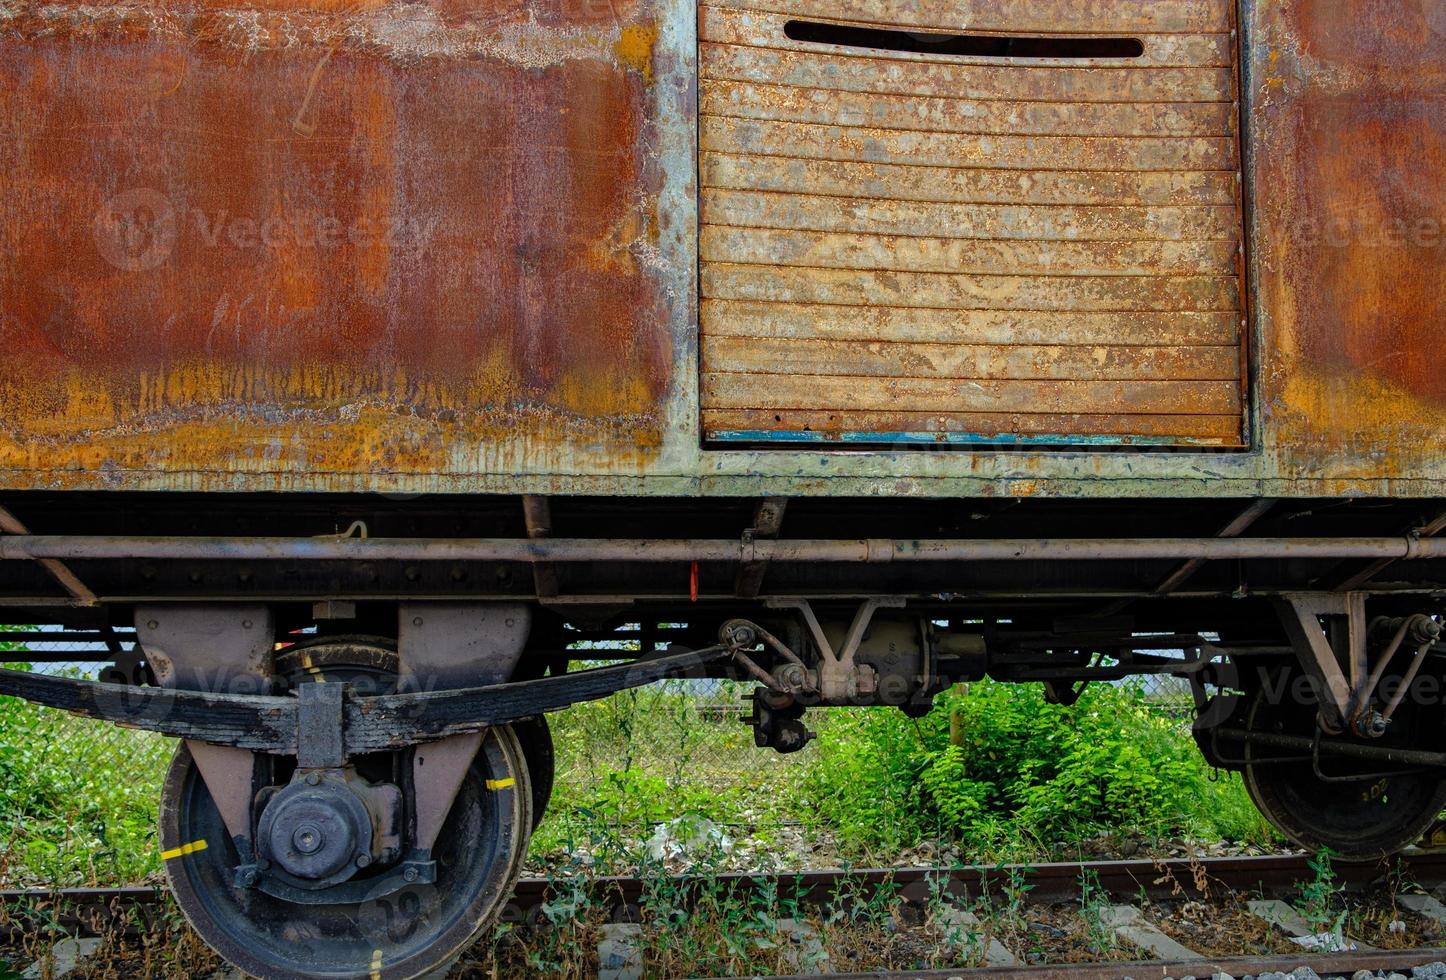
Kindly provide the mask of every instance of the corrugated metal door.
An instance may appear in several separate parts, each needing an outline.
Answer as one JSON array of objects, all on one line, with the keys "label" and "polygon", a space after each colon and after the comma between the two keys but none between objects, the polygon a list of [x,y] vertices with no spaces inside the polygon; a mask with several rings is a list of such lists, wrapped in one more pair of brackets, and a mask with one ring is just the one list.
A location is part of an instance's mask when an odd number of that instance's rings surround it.
[{"label": "corrugated metal door", "polygon": [[700,6],[702,420],[709,440],[959,441],[1240,446],[1243,426],[1242,240],[1233,4],[1222,0],[708,0]]}]

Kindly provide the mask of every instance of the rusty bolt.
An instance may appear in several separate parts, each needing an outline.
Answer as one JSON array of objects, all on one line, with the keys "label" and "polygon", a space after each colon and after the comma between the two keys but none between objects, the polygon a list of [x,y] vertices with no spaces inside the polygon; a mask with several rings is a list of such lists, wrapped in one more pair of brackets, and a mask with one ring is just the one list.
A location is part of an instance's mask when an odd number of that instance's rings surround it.
[{"label": "rusty bolt", "polygon": [[158,621],[154,619],[150,619],[146,624],[148,629],[153,630],[158,629],[159,625]]},{"label": "rusty bolt", "polygon": [[421,627],[423,624],[423,618],[419,616],[412,619],[412,624],[417,627]]},{"label": "rusty bolt", "polygon": [[356,866],[360,869],[364,869],[370,866],[372,862],[372,859],[370,855],[365,853],[357,854],[355,861]]},{"label": "rusty bolt", "polygon": [[310,786],[318,786],[322,782],[322,778],[320,774],[313,771],[306,776],[306,783]]},{"label": "rusty bolt", "polygon": [[416,868],[408,868],[404,870],[403,875],[404,880],[408,882],[414,882],[418,879],[419,874]]}]

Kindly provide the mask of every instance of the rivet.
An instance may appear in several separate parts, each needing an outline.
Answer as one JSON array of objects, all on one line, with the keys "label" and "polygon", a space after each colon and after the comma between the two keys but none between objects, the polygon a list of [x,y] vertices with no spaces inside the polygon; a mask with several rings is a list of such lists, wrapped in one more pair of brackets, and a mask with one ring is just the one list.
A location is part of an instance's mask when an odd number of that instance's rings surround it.
[{"label": "rivet", "polygon": [[419,617],[414,617],[412,622],[414,626],[419,627],[423,625],[423,621],[422,617],[418,616]]},{"label": "rivet", "polygon": [[515,626],[515,619],[510,617],[505,619],[505,626],[510,628]]},{"label": "rivet", "polygon": [[306,783],[311,786],[316,786],[320,785],[322,778],[320,774],[315,772],[307,774]]},{"label": "rivet", "polygon": [[247,619],[242,621],[242,629],[251,629],[253,625],[251,620]]},{"label": "rivet", "polygon": [[372,858],[367,854],[360,854],[355,858],[355,863],[358,868],[365,869],[372,863]]},{"label": "rivet", "polygon": [[147,628],[151,630],[158,629],[159,625],[158,620],[152,619],[147,622]]}]

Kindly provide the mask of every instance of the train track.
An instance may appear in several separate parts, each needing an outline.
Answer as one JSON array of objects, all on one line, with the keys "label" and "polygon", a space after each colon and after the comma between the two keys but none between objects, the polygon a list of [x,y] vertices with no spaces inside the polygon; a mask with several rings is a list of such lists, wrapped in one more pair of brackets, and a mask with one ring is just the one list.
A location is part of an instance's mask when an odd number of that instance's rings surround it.
[{"label": "train track", "polygon": [[[1097,964],[1081,963],[1010,968],[950,969],[919,971],[878,971],[841,974],[799,974],[775,977],[770,980],[1115,980],[1197,976],[1208,978],[1223,975],[1238,977],[1278,974],[1302,976],[1307,968],[1322,980],[1348,980],[1364,970],[1373,976],[1396,974],[1411,978],[1414,971],[1426,970],[1446,960],[1446,948],[1429,948],[1416,950],[1316,955],[1241,957],[1173,961],[1149,960]],[[717,980],[743,980],[739,978],[717,978]]]},{"label": "train track", "polygon": [[[978,894],[982,886],[1018,875],[1030,885],[1029,899],[1034,903],[1066,900],[1078,896],[1082,875],[1092,875],[1099,888],[1117,897],[1163,899],[1182,896],[1199,897],[1198,883],[1207,883],[1210,889],[1277,895],[1294,888],[1313,873],[1305,855],[1149,859],[939,868],[858,869],[759,874],[729,873],[708,878],[728,890],[776,888],[797,896],[801,902],[820,904],[828,900],[845,880],[856,893],[888,886],[900,891],[927,884],[932,879],[947,878],[951,892]],[[142,908],[162,903],[167,895],[162,886],[0,890],[0,903],[41,902],[81,909]],[[618,915],[642,900],[651,880],[636,877],[602,876],[588,879],[594,899],[608,904]],[[1428,889],[1446,884],[1446,851],[1413,850],[1402,855],[1392,867]],[[519,881],[513,895],[513,914],[534,910],[552,897],[559,880],[528,876]],[[1380,880],[1388,869],[1382,864],[1337,864],[1333,868],[1337,884],[1346,891],[1359,891]],[[697,878],[674,875],[669,884],[685,891]]]},{"label": "train track", "polygon": [[[662,881],[671,894],[685,896],[706,881],[709,889],[744,893],[766,889],[795,896],[802,905],[824,905],[845,892],[857,902],[884,890],[919,906],[941,892],[962,899],[1007,881],[1026,884],[1031,907],[1078,900],[1083,878],[1112,901],[1183,901],[1243,892],[1264,899],[1289,895],[1315,874],[1304,855],[1274,856],[1084,862],[992,867],[877,869],[758,875],[732,874],[700,879],[680,876]],[[1013,965],[976,969],[949,969],[909,973],[797,974],[801,978],[904,978],[927,980],[950,978],[991,978],[1113,980],[1144,977],[1285,974],[1306,966],[1322,977],[1351,976],[1362,970],[1413,976],[1412,971],[1446,959],[1446,947],[1400,951],[1369,950],[1219,958],[1159,957],[1131,962]],[[167,907],[168,896],[161,887],[0,890],[0,903],[11,909],[27,906],[46,910],[50,920],[75,937],[114,934],[122,921],[137,932]],[[1426,890],[1446,886],[1446,853],[1415,850],[1387,864],[1337,864],[1333,871],[1335,886],[1345,893],[1361,893],[1388,879],[1410,881]],[[616,924],[635,920],[650,888],[658,888],[660,879],[601,877],[587,881],[591,899]],[[562,884],[554,879],[525,878],[520,881],[505,915],[521,922],[535,921]]]}]

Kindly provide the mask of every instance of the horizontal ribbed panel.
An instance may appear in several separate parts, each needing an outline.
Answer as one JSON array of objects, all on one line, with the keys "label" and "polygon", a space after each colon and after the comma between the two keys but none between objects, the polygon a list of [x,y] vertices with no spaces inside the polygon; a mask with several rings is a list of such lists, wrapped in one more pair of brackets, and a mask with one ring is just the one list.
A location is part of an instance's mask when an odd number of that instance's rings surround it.
[{"label": "horizontal ribbed panel", "polygon": [[[701,334],[703,424],[708,438],[831,441],[928,438],[1240,446],[1243,394],[1237,116],[1230,0],[711,0],[700,8]],[[1140,58],[963,56],[794,40],[786,29],[793,19],[886,30],[1134,38],[1144,47]]]}]

